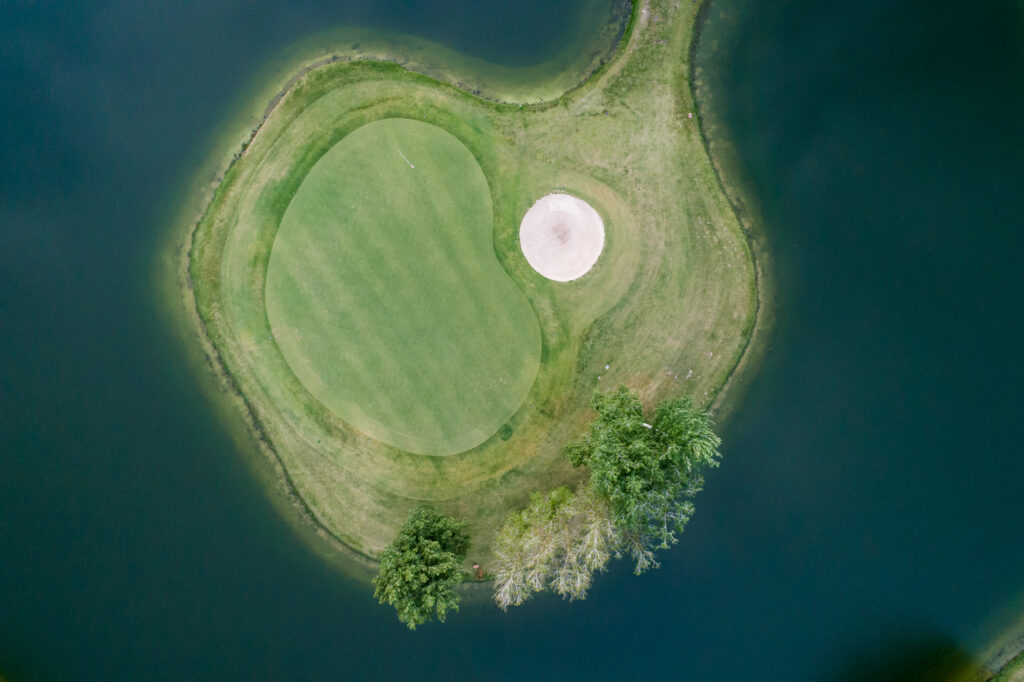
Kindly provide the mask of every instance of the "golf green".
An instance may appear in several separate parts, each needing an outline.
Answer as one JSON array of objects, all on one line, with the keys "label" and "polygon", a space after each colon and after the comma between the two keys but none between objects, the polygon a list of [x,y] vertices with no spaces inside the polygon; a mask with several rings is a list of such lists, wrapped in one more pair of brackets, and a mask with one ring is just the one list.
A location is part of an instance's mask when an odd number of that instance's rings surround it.
[{"label": "golf green", "polygon": [[367,124],[341,139],[312,167],[286,210],[272,248],[266,278],[266,308],[273,336],[289,367],[309,392],[332,412],[374,438],[407,452],[447,456],[472,448],[494,434],[520,407],[537,375],[541,349],[540,327],[531,305],[498,262],[494,252],[492,200],[487,181],[474,155],[455,136],[431,124],[393,117]]}]

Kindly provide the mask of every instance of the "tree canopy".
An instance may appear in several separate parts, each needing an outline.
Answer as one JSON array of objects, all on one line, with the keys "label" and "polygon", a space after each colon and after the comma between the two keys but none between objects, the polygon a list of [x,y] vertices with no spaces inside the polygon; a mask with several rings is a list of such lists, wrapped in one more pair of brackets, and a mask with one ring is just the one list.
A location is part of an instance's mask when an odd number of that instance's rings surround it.
[{"label": "tree canopy", "polygon": [[575,493],[563,485],[543,495],[534,492],[527,508],[510,516],[500,530],[495,541],[494,600],[503,609],[521,604],[536,592],[547,588],[571,600],[585,598],[593,572],[602,570],[619,545],[618,536],[609,516],[607,502],[584,484]]},{"label": "tree canopy", "polygon": [[376,587],[374,596],[382,603],[388,603],[395,607],[399,619],[411,629],[435,617],[443,623],[449,610],[458,610],[459,600],[451,588],[462,576],[462,562],[469,547],[469,539],[464,530],[464,523],[426,507],[421,507],[412,512],[394,540],[384,551],[381,557],[379,573],[374,580]]},{"label": "tree canopy", "polygon": [[495,602],[503,609],[521,604],[538,591],[549,589],[569,599],[585,598],[595,572],[603,570],[611,556],[632,555],[637,575],[656,565],[655,551],[676,542],[676,532],[681,532],[693,511],[692,497],[703,487],[702,468],[718,464],[720,439],[713,433],[711,418],[688,398],[670,399],[658,404],[650,423],[646,422],[639,397],[623,386],[607,394],[596,393],[591,402],[598,415],[582,439],[565,447],[567,456],[575,466],[589,466],[592,476],[574,492],[563,486],[544,494],[534,493],[528,508],[509,516],[495,540]]},{"label": "tree canopy", "polygon": [[592,405],[598,414],[584,438],[567,446],[566,453],[574,466],[588,466],[591,471],[590,481],[595,490],[607,499],[612,518],[618,528],[642,543],[648,540],[662,549],[676,542],[676,533],[682,531],[693,512],[692,498],[703,486],[702,468],[718,464],[720,440],[713,430],[711,420],[707,413],[695,407],[690,398],[673,398],[660,403],[649,423],[645,422],[642,405],[636,393],[622,386],[613,392],[593,395]]}]

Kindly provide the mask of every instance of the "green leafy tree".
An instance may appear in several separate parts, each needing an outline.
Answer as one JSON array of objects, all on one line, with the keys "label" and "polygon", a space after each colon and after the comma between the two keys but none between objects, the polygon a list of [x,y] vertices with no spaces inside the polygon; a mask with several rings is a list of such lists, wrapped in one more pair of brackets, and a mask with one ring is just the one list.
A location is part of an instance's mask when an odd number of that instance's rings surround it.
[{"label": "green leafy tree", "polygon": [[590,467],[592,487],[607,499],[612,519],[638,560],[637,573],[653,563],[653,548],[665,548],[677,541],[676,533],[682,531],[693,512],[692,498],[703,486],[703,468],[718,465],[720,439],[713,431],[711,419],[706,412],[696,408],[689,397],[670,399],[659,404],[649,423],[645,421],[642,405],[636,394],[621,386],[613,392],[593,395],[592,406],[599,413],[583,439],[566,447],[566,453],[573,465]]},{"label": "green leafy tree", "polygon": [[595,394],[592,403],[598,414],[583,439],[566,447],[566,453],[575,466],[589,466],[591,478],[574,492],[563,486],[543,494],[535,493],[526,509],[510,515],[495,538],[494,601],[503,609],[522,604],[536,592],[549,589],[570,599],[585,598],[595,572],[603,571],[611,556],[632,555],[637,575],[656,565],[655,552],[674,543],[693,512],[692,498],[703,486],[703,468],[718,464],[720,439],[714,434],[708,413],[694,407],[690,398],[669,399],[658,405],[650,423],[646,422],[639,396],[622,387],[608,394]]},{"label": "green leafy tree", "polygon": [[469,547],[469,538],[464,532],[465,524],[426,507],[421,507],[412,513],[395,538],[382,553],[379,572],[375,580],[375,597],[395,607],[399,620],[412,629],[436,616],[443,623],[449,610],[458,610],[458,599],[451,587],[462,578],[462,562]]},{"label": "green leafy tree", "polygon": [[604,570],[609,558],[618,552],[620,540],[609,515],[607,502],[584,484],[575,493],[564,485],[543,495],[535,492],[527,509],[509,516],[497,535],[494,548],[494,600],[503,610],[523,603],[536,592],[549,589],[571,600],[585,598],[594,572]]}]

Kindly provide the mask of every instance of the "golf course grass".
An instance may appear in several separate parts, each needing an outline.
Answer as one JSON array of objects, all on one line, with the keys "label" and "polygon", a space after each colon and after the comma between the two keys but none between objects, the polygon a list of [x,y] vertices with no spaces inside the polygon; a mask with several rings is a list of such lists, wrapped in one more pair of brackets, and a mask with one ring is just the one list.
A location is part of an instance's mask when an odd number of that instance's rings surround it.
[{"label": "golf course grass", "polygon": [[290,368],[311,393],[335,414],[379,441],[413,453],[447,455],[467,450],[488,438],[518,409],[536,376],[540,357],[540,329],[528,301],[497,262],[492,245],[493,214],[488,186],[478,162],[464,145],[444,130],[423,122],[393,118],[370,123],[337,142],[311,169],[286,211],[275,240],[267,272],[266,306],[273,335]]},{"label": "golf course grass", "polygon": [[[378,556],[414,507],[425,504],[466,521],[473,542],[466,560],[487,570],[492,537],[508,512],[524,507],[532,493],[583,479],[561,454],[563,445],[579,437],[590,417],[591,393],[625,383],[649,405],[671,396],[686,395],[714,410],[735,379],[758,325],[759,277],[754,251],[707,155],[690,86],[689,49],[700,5],[652,0],[636,4],[622,39],[588,78],[553,101],[542,101],[518,83],[519,99],[499,102],[466,91],[457,77],[445,82],[389,62],[334,57],[294,78],[222,176],[184,246],[182,290],[207,356],[300,510],[330,539],[372,558]],[[560,283],[543,277],[527,263],[518,240],[522,217],[540,198],[557,193],[576,196],[597,210],[605,229],[603,246],[596,264],[580,278]],[[496,83],[481,85],[483,92],[512,92]]]}]

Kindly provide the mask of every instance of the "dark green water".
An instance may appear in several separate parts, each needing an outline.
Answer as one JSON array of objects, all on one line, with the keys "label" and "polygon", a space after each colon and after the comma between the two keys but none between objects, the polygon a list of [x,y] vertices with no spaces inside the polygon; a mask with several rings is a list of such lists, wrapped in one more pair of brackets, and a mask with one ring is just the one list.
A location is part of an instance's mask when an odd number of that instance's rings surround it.
[{"label": "dark green water", "polygon": [[85,6],[16,0],[0,5],[0,564],[0,670],[17,678],[42,679],[880,679],[896,660],[921,660],[950,649],[977,650],[1020,609],[1024,583],[1024,468],[1018,438],[1022,368],[1017,353],[1024,330],[1024,33],[1020,3],[830,3],[715,0],[701,53],[708,119],[737,143],[736,173],[760,201],[778,286],[777,325],[761,374],[725,429],[725,462],[710,478],[690,528],[659,570],[639,580],[618,566],[582,604],[542,599],[505,617],[489,606],[467,606],[446,625],[409,633],[370,594],[311,553],[275,510],[204,401],[154,303],[151,273],[171,209],[211,134],[255,75],[281,50],[311,34],[345,22],[413,31],[479,56],[512,64],[550,58],[570,39],[574,3],[383,2],[99,3]]}]

